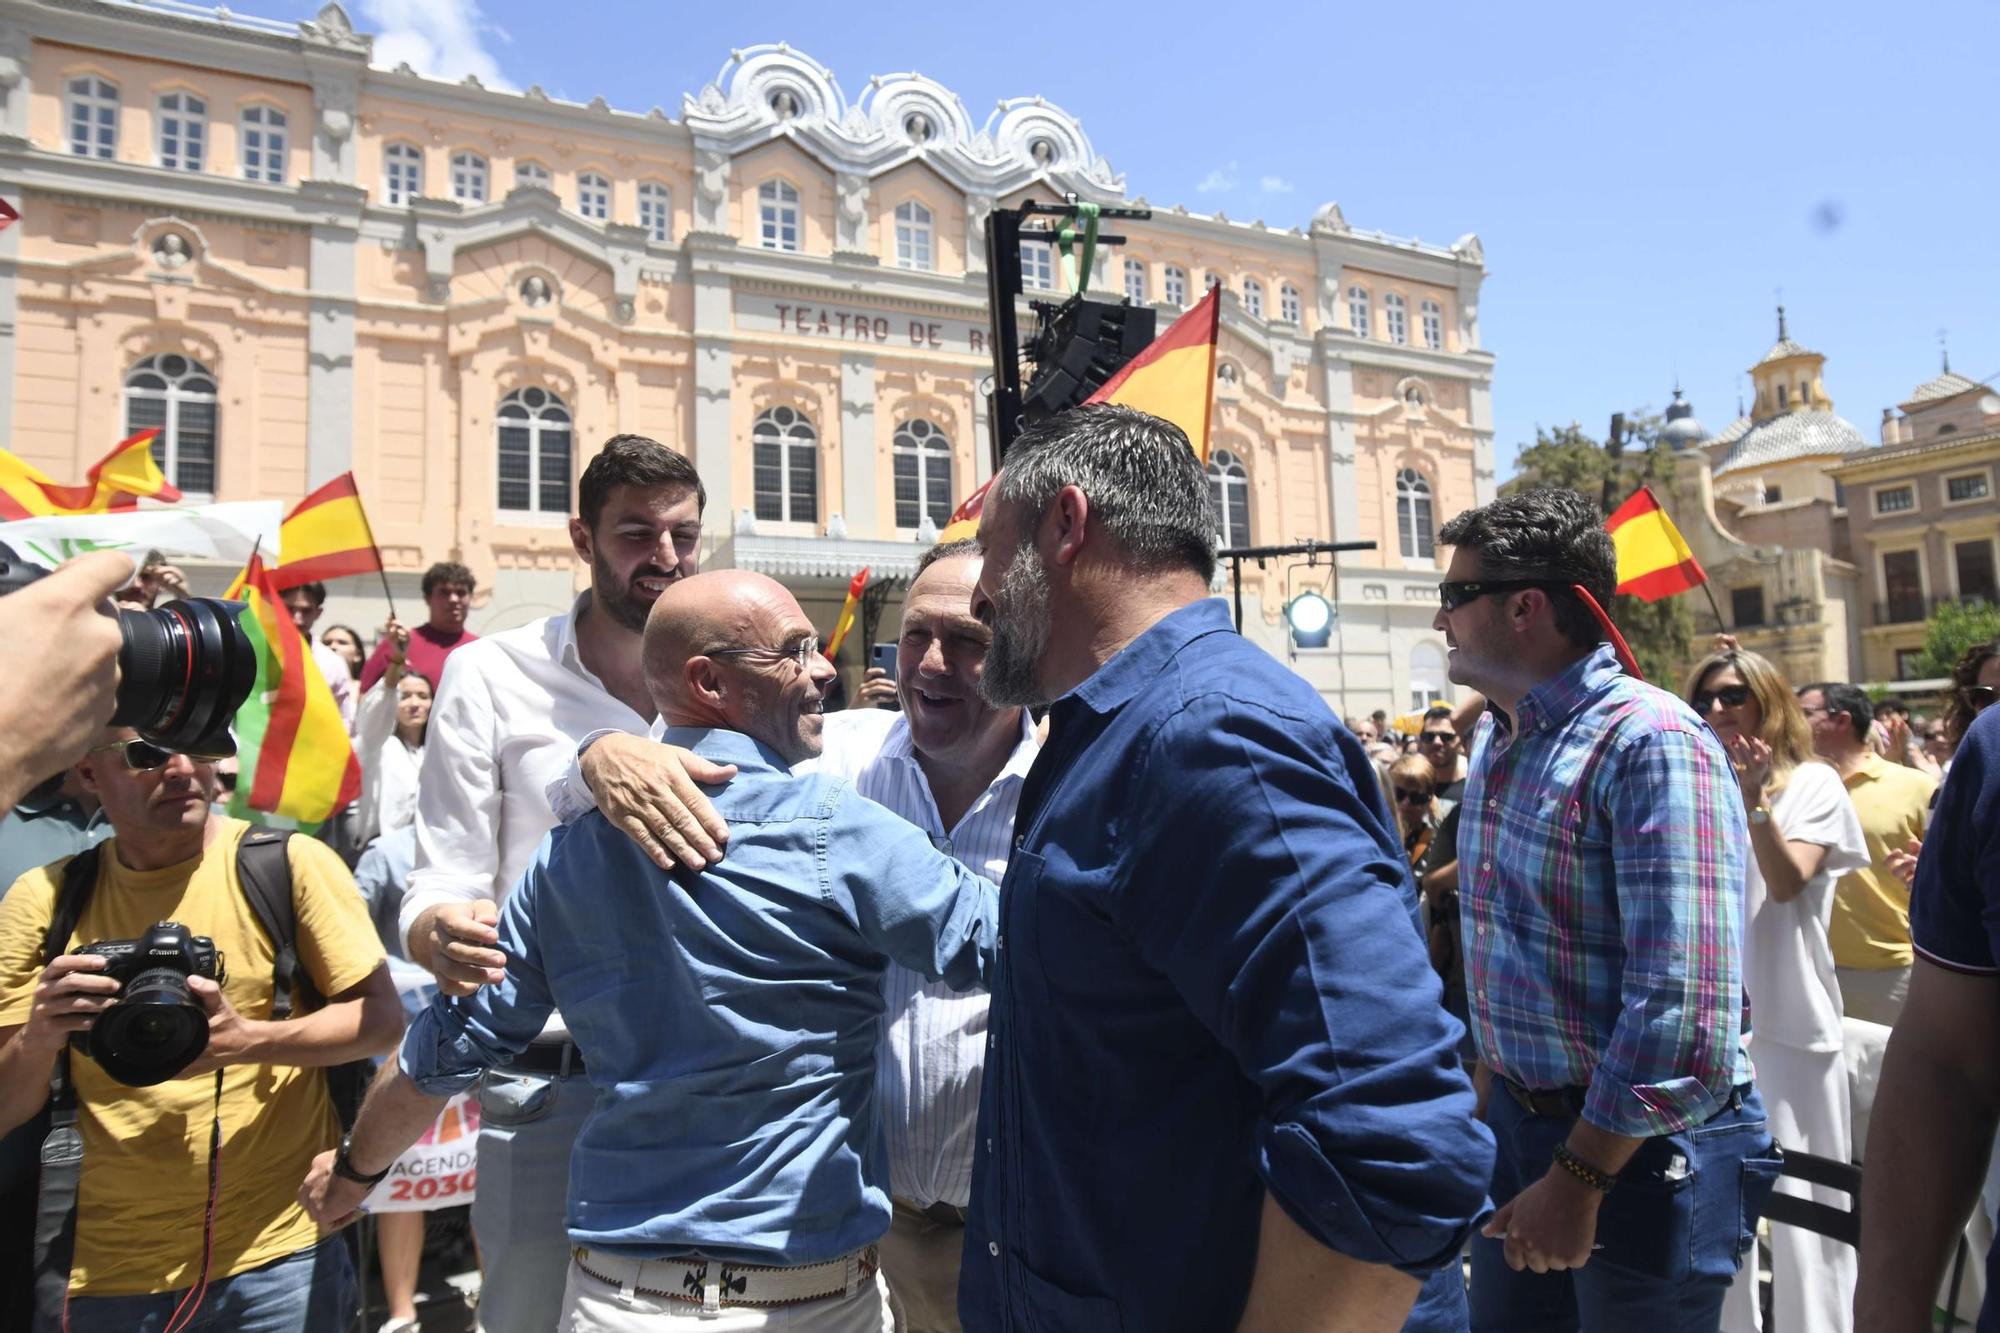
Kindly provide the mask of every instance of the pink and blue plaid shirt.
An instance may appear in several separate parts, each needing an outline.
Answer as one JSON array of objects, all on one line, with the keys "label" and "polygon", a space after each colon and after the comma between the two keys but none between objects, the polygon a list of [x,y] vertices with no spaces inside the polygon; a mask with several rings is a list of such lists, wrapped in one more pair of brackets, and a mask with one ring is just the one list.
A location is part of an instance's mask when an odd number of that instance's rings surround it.
[{"label": "pink and blue plaid shirt", "polygon": [[1715,735],[1680,699],[1622,673],[1608,644],[1530,692],[1519,704],[1513,729],[1497,711],[1480,720],[1458,828],[1463,932],[1471,1026],[1482,1057],[1498,1074],[1530,1089],[1588,1087],[1582,1118],[1613,1133],[1643,1138],[1676,1132],[1708,1120],[1751,1075],[1739,1038],[1742,1013],[1741,948],[1747,825],[1731,767]]}]

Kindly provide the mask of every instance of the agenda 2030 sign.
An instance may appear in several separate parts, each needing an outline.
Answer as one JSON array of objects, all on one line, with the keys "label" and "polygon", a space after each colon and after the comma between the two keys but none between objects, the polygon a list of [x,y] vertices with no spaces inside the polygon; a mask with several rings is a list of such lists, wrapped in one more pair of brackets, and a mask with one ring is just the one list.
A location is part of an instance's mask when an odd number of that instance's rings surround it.
[{"label": "agenda 2030 sign", "polygon": [[458,1094],[448,1102],[430,1129],[394,1163],[389,1173],[364,1201],[363,1210],[374,1213],[426,1211],[469,1203],[474,1195],[477,1172],[476,1142],[481,1118],[478,1103],[468,1094]]}]

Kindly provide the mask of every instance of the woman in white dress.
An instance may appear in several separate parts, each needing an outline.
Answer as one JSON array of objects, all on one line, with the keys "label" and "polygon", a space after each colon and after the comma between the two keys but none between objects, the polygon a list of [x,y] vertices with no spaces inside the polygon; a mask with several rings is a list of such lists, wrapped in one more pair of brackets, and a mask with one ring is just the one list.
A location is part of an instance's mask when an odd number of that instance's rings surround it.
[{"label": "woman in white dress", "polygon": [[[1861,825],[1837,771],[1813,756],[1810,729],[1787,683],[1765,658],[1733,649],[1707,658],[1690,674],[1686,697],[1724,743],[1740,786],[1752,854],[1746,867],[1743,972],[1749,1007],[1747,1044],[1773,1136],[1781,1147],[1844,1162],[1850,1159],[1850,1107],[1843,1051],[1842,1007],[1828,936],[1835,880],[1868,861]],[[1853,1248],[1792,1226],[1771,1229],[1773,1325],[1777,1333],[1848,1333],[1856,1268]],[[1725,1302],[1723,1327],[1731,1333],[1751,1333],[1760,1327],[1755,1247]],[[1794,1181],[1780,1181],[1780,1191],[1810,1195],[1812,1191]],[[1836,1192],[1821,1190],[1822,1201],[1839,1207],[1847,1201]]]}]

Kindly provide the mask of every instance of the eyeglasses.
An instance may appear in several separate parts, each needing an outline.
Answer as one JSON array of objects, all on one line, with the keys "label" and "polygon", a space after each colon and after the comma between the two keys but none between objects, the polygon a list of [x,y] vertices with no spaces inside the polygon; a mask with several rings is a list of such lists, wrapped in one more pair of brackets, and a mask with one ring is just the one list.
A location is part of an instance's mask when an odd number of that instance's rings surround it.
[{"label": "eyeglasses", "polygon": [[1412,805],[1419,805],[1428,804],[1432,799],[1432,793],[1425,791],[1396,787],[1394,791],[1395,800],[1400,803]]},{"label": "eyeglasses", "polygon": [[1984,685],[1962,687],[1962,696],[1970,708],[1976,713],[2000,700],[2000,687]]},{"label": "eyeglasses", "polygon": [[817,637],[807,637],[793,646],[784,648],[754,647],[721,648],[712,650],[703,655],[711,657],[757,657],[777,661],[792,660],[801,671],[810,671],[814,659],[819,655],[820,643]]},{"label": "eyeglasses", "polygon": [[1425,744],[1456,744],[1458,739],[1455,731],[1433,731],[1420,733],[1420,741]]},{"label": "eyeglasses", "polygon": [[1714,703],[1719,700],[1725,708],[1734,709],[1744,706],[1754,696],[1749,686],[1729,686],[1714,691],[1704,690],[1698,691],[1691,696],[1690,702],[1696,713],[1704,715],[1710,711]]},{"label": "eyeglasses", "polygon": [[1453,611],[1472,601],[1491,594],[1538,588],[1545,589],[1568,586],[1537,579],[1505,579],[1477,581],[1446,581],[1438,584],[1439,603],[1445,612]]},{"label": "eyeglasses", "polygon": [[178,753],[140,738],[93,747],[88,753],[120,751],[125,768],[131,772],[148,772],[162,768]]}]

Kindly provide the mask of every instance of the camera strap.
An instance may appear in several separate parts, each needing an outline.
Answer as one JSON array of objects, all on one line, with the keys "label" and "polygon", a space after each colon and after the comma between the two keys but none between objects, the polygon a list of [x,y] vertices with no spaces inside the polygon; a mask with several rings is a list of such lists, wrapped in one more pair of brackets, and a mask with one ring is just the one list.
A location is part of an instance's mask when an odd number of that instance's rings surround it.
[{"label": "camera strap", "polygon": [[[78,1195],[83,1157],[83,1140],[77,1127],[78,1105],[70,1068],[70,1053],[67,1044],[57,1054],[50,1079],[49,1130],[40,1149],[40,1170],[34,1234],[34,1306],[37,1331],[65,1328],[68,1290],[74,1251]],[[99,848],[92,847],[78,853],[65,865],[55,907],[43,947],[44,967],[65,952],[95,886],[99,864]]]}]

